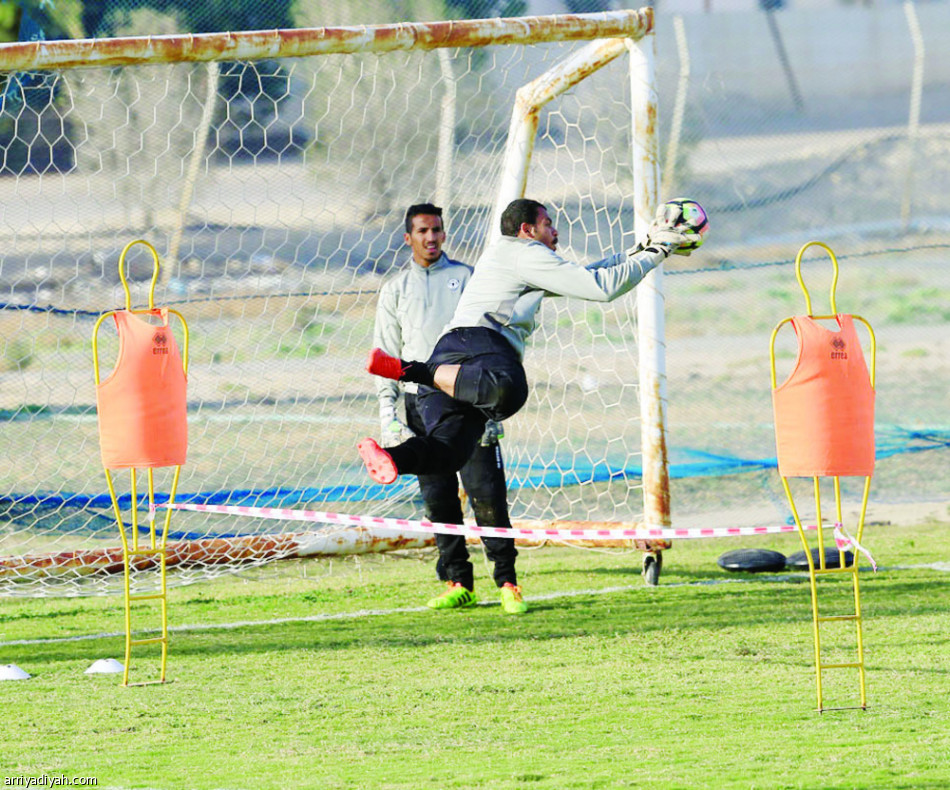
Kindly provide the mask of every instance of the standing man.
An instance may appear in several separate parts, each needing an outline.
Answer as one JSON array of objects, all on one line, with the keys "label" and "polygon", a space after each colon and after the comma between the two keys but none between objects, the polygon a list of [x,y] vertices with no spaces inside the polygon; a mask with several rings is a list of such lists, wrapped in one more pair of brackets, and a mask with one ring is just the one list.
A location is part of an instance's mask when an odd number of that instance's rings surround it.
[{"label": "standing man", "polygon": [[[429,203],[411,205],[406,213],[404,240],[413,253],[407,267],[383,285],[379,295],[374,334],[375,346],[393,357],[427,358],[455,312],[464,288],[472,275],[472,268],[449,258],[442,250],[446,237],[441,208]],[[435,468],[417,475],[427,517],[434,522],[462,524],[463,516],[458,490],[457,469],[479,525],[510,528],[503,460],[498,440],[503,434],[499,423],[488,421],[458,468]],[[430,385],[379,378],[377,390],[383,447],[396,445],[406,439],[425,436],[424,410]],[[439,558],[437,573],[447,584],[446,591],[427,602],[434,610],[473,606],[477,601],[473,588],[473,568],[463,535],[436,535]],[[516,579],[515,560],[517,554],[513,539],[482,537],[488,558],[494,563],[494,581],[501,591],[503,610],[516,615],[528,611]],[[405,420],[401,421],[396,410],[401,388],[404,396]]]},{"label": "standing man", "polygon": [[526,341],[535,328],[536,314],[544,297],[560,295],[609,302],[628,292],[672,253],[687,254],[703,242],[699,232],[654,221],[643,244],[624,252],[584,266],[563,259],[556,251],[558,235],[545,206],[535,200],[517,199],[508,204],[501,217],[501,238],[485,251],[449,325],[426,362],[407,360],[374,348],[366,368],[370,373],[393,380],[427,385],[423,414],[426,435],[413,437],[387,450],[368,437],[357,445],[369,475],[379,483],[390,484],[401,474],[427,474],[437,470],[459,469],[470,455],[488,419],[500,421],[515,414],[527,400],[528,386],[522,360]]}]

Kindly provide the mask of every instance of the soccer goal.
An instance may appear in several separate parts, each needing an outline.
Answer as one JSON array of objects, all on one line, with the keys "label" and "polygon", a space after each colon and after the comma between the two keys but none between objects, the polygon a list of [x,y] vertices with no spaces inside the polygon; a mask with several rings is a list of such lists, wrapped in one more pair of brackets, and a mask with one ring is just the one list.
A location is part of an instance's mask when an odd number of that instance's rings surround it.
[{"label": "soccer goal", "polygon": [[[380,284],[403,261],[402,218],[408,204],[431,199],[445,208],[449,255],[472,264],[496,229],[502,206],[524,193],[552,208],[563,254],[584,262],[627,248],[645,231],[658,199],[652,8],[595,14],[193,35],[144,35],[133,27],[126,38],[0,44],[2,78],[0,264],[0,593],[10,595],[94,594],[116,590],[117,535],[99,459],[90,340],[96,317],[123,303],[116,265],[120,250],[132,239],[147,239],[162,255],[155,304],[174,306],[192,328],[189,374],[189,458],[178,486],[178,502],[293,508],[416,518],[423,515],[413,477],[385,489],[367,480],[354,445],[377,427],[374,382],[363,372]],[[525,361],[533,394],[524,410],[506,424],[504,445],[515,521],[667,525],[669,504],[664,422],[663,302],[660,272],[654,272],[632,295],[605,306],[569,299],[548,300]],[[284,557],[425,546],[427,537],[181,511],[173,519],[168,558],[177,584]],[[137,283],[151,274],[151,259],[130,257],[133,299]],[[100,337],[102,359],[117,351]]]}]

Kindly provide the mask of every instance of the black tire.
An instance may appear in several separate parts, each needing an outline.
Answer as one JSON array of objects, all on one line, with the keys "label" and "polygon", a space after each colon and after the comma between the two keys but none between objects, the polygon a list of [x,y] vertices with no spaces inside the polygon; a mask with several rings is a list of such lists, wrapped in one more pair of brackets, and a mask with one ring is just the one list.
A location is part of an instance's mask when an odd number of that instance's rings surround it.
[{"label": "black tire", "polygon": [[773,550],[761,549],[743,548],[726,552],[718,558],[717,563],[723,569],[732,572],[747,572],[751,573],[766,572],[775,572],[782,571],[786,566],[786,558],[784,554]]},{"label": "black tire", "polygon": [[[853,553],[849,551],[844,551],[844,566],[840,566],[840,556],[837,548],[825,547],[825,568],[835,568],[853,565]],[[806,552],[802,551],[788,557],[786,566],[789,570],[802,571],[808,571],[808,561]],[[821,553],[819,548],[815,548],[811,550],[812,560],[815,568],[819,568]]]}]

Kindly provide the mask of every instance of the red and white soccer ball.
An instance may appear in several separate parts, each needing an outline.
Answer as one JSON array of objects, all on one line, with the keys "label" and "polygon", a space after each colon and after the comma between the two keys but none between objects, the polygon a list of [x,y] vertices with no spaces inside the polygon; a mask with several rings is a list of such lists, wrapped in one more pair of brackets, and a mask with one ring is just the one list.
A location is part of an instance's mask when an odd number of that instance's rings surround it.
[{"label": "red and white soccer ball", "polygon": [[698,240],[688,245],[680,247],[680,250],[691,251],[699,248],[703,243],[705,235],[709,229],[709,223],[707,215],[703,208],[697,201],[685,198],[677,198],[668,201],[659,206],[656,215],[657,224],[671,229],[692,231],[699,234]]}]

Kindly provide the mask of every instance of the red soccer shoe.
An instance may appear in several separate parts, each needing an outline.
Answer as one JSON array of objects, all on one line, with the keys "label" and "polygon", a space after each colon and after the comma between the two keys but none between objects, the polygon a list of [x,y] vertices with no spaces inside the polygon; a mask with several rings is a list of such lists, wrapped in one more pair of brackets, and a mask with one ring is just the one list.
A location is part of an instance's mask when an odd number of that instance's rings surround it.
[{"label": "red soccer shoe", "polygon": [[370,353],[366,366],[367,373],[394,380],[401,380],[404,373],[404,368],[401,360],[388,354],[379,348],[374,348]]},{"label": "red soccer shoe", "polygon": [[365,438],[357,445],[358,451],[364,463],[369,476],[376,482],[385,485],[391,484],[398,478],[398,472],[391,455],[372,438]]}]

